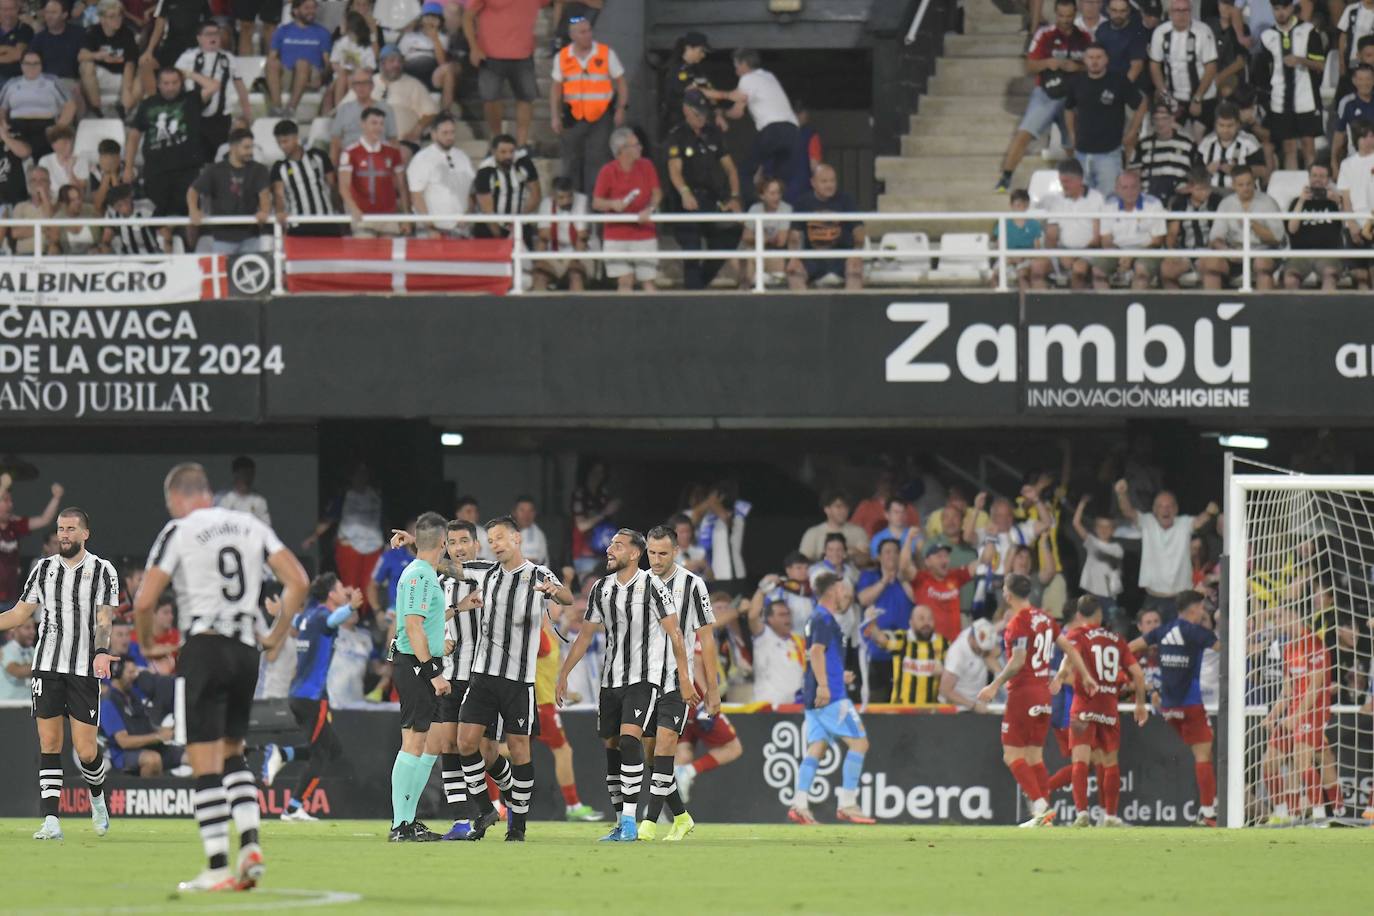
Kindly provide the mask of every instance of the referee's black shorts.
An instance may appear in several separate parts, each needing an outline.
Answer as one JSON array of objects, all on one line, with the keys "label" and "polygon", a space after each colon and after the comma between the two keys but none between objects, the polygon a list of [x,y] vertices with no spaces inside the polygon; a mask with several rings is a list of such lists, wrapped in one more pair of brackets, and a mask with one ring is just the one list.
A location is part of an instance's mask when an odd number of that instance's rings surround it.
[{"label": "referee's black shorts", "polygon": [[680,737],[685,729],[688,720],[687,707],[679,689],[660,695],[655,706],[656,728],[670,730],[674,732]]},{"label": "referee's black shorts", "polygon": [[223,740],[241,740],[246,737],[258,678],[260,656],[257,649],[230,637],[204,632],[187,639],[178,659],[178,669],[182,673],[183,691],[179,698],[178,721],[184,724],[188,744]]},{"label": "referee's black shorts", "polygon": [[464,724],[479,724],[486,727],[488,737],[495,737],[493,732],[500,721],[504,734],[526,736],[537,734],[538,727],[533,684],[527,684],[500,677],[481,674],[473,674],[460,713],[460,722]]},{"label": "referee's black shorts", "polygon": [[99,726],[100,695],[98,679],[92,676],[42,672],[34,671],[30,679],[32,716],[36,719],[43,719],[68,717],[88,725]]},{"label": "referee's black shorts", "polygon": [[612,688],[603,688],[600,693],[598,716],[599,736],[604,739],[614,738],[621,734],[622,725],[636,725],[642,732],[650,728],[654,720],[655,706],[659,696],[659,689],[651,683],[642,682],[631,686]]},{"label": "referee's black shorts", "polygon": [[394,656],[393,677],[400,700],[401,727],[418,732],[427,732],[438,715],[438,699],[431,678],[426,676],[423,664],[413,654],[398,653]]}]

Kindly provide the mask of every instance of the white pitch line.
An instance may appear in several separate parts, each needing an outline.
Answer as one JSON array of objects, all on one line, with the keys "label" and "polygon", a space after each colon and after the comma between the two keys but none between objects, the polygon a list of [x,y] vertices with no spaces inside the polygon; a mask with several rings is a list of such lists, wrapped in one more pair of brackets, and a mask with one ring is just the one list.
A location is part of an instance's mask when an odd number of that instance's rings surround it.
[{"label": "white pitch line", "polygon": [[[184,898],[199,898],[201,894],[186,894],[180,899],[134,906],[112,907],[105,906],[12,911],[17,916],[31,914],[85,914],[90,913],[113,914],[135,914],[169,912],[181,913],[267,911],[308,908],[356,903],[363,899],[360,894],[348,892],[277,888],[254,890],[247,895],[249,899],[236,896],[237,902],[215,905],[187,904]],[[286,898],[281,900],[250,899],[274,895]]]}]

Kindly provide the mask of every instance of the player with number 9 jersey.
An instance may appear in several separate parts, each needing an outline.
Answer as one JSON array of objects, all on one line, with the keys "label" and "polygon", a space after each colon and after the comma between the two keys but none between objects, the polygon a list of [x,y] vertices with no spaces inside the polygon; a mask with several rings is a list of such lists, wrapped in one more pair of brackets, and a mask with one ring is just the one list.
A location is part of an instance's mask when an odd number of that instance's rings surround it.
[{"label": "player with number 9 jersey", "polygon": [[1120,748],[1120,720],[1118,705],[1121,688],[1127,681],[1126,672],[1139,666],[1137,660],[1124,639],[1113,631],[1100,625],[1100,613],[1096,622],[1086,622],[1067,631],[1066,636],[1075,646],[1099,685],[1098,692],[1090,697],[1082,691],[1075,691],[1070,712],[1070,726],[1073,746],[1084,745],[1094,750],[1112,753]]}]

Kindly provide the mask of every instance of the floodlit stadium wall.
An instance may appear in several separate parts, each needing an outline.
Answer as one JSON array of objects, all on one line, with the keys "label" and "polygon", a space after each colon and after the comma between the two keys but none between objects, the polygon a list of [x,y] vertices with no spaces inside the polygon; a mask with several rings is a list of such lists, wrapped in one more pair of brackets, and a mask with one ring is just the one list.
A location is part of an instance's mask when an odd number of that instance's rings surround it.
[{"label": "floodlit stadium wall", "polygon": [[[1023,817],[1020,796],[1000,757],[1000,715],[867,714],[864,718],[871,744],[861,786],[860,804],[882,822],[1008,825]],[[802,754],[801,713],[732,713],[731,719],[745,749],[742,758],[695,780],[689,805],[699,823],[784,823]],[[399,712],[390,710],[338,710],[333,720],[346,755],[306,806],[319,817],[382,819],[390,816],[390,771],[399,739]],[[1121,815],[1130,824],[1186,826],[1197,820],[1192,755],[1160,718],[1154,716],[1143,729],[1124,726],[1121,751]],[[114,774],[106,784],[114,817],[190,816],[191,779],[142,779]],[[561,719],[574,750],[577,784],[584,802],[608,811],[603,757],[593,711],[565,711]],[[0,765],[9,773],[30,773],[37,764],[37,746],[26,708],[0,709],[0,728],[13,739],[0,744]],[[562,820],[564,804],[554,778],[552,756],[535,742],[536,790],[530,813],[534,819]],[[0,786],[0,816],[33,816],[39,810],[35,787],[30,780],[10,779]],[[840,758],[832,749],[823,761],[811,796],[814,809],[828,818],[840,776]],[[89,813],[86,789],[68,754],[66,786],[61,801],[65,815]],[[265,814],[281,814],[295,773],[287,769],[276,786],[263,791],[260,801]],[[437,771],[427,788],[419,813],[433,824],[447,814]],[[1342,781],[1349,805],[1370,790]],[[1051,742],[1045,758],[1052,771],[1065,762]],[[1071,818],[1071,802],[1061,793],[1059,817]],[[1352,761],[1343,761],[1342,774],[1357,772]],[[249,740],[272,740],[265,732]]]},{"label": "floodlit stadium wall", "polygon": [[[916,419],[995,426],[1073,418],[1174,417],[1228,423],[1367,419],[1374,313],[1363,298],[1288,295],[924,293],[580,296],[289,296],[284,298],[207,300],[148,306],[19,305],[0,310],[0,422],[268,423],[331,418],[445,417],[540,422],[655,420],[665,425],[708,418],[724,424],[801,420],[813,425],[898,422]],[[414,384],[430,373],[436,384]]]}]

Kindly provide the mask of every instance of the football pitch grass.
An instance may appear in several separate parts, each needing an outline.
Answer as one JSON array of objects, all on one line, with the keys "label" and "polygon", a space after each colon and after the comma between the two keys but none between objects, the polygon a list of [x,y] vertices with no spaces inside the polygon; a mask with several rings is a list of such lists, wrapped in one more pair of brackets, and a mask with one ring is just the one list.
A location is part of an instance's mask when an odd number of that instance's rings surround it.
[{"label": "football pitch grass", "polygon": [[68,817],[64,842],[33,841],[37,820],[0,819],[0,911],[6,914],[259,912],[283,909],[364,913],[748,913],[1053,914],[1080,913],[1332,914],[1370,912],[1369,866],[1374,847],[1374,830],[1050,829],[875,826],[701,825],[685,843],[597,844],[605,824],[531,823],[527,844],[506,844],[498,827],[481,843],[387,844],[382,823],[353,821],[263,825],[268,872],[262,888],[245,894],[176,895],[176,882],[193,876],[201,866],[200,843],[191,820],[116,820],[108,837],[97,840],[85,818]]}]

